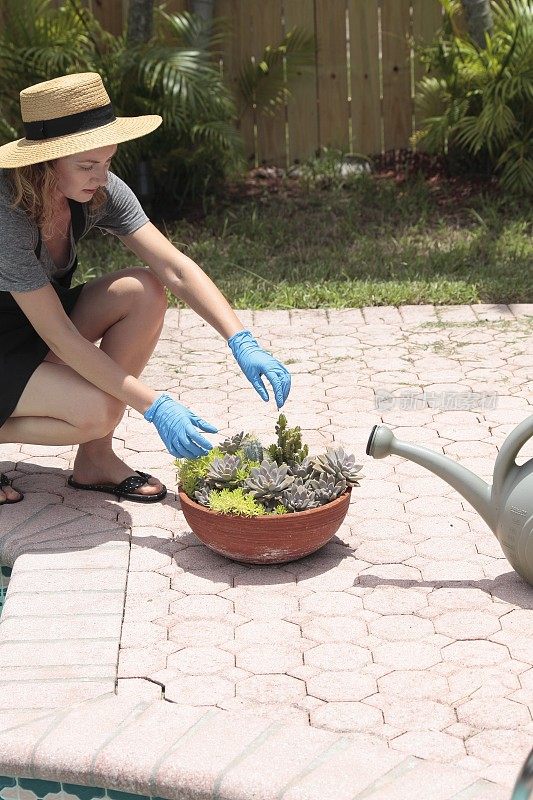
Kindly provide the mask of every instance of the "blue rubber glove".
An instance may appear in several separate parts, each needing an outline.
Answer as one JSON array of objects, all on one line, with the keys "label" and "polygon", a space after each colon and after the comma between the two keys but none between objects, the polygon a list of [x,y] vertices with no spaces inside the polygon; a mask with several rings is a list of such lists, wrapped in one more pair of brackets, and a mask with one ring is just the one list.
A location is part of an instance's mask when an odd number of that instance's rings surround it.
[{"label": "blue rubber glove", "polygon": [[284,365],[264,350],[260,346],[249,330],[244,330],[238,332],[228,339],[228,344],[241,369],[263,400],[268,401],[269,396],[261,378],[262,374],[269,380],[272,386],[278,410],[282,407],[286,400],[290,390],[291,382],[290,374]]},{"label": "blue rubber glove", "polygon": [[196,458],[204,455],[212,448],[212,444],[199,433],[198,429],[207,432],[216,433],[218,429],[200,418],[184,406],[174,400],[168,394],[161,394],[143,415],[148,422],[153,422],[168,451],[175,457],[188,458]]}]

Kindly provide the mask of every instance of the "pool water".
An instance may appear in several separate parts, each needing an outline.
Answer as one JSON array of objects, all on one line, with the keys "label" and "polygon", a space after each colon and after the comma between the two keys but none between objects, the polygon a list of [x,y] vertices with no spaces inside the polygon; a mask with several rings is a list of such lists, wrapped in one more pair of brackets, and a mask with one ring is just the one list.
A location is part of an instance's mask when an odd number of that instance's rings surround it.
[{"label": "pool water", "polygon": [[94,798],[100,800],[163,800],[160,798],[150,798],[146,796],[133,794],[110,789],[100,788],[35,779],[15,778],[0,776],[0,799],[5,800],[50,800],[90,800]]}]

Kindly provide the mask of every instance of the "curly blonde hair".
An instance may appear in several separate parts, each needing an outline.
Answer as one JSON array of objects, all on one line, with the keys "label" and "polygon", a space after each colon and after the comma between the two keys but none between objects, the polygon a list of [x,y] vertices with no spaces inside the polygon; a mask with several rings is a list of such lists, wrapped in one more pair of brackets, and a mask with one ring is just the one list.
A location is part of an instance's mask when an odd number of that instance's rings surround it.
[{"label": "curly blonde hair", "polygon": [[[55,218],[55,212],[52,201],[57,188],[57,179],[52,160],[12,169],[6,172],[11,184],[13,206],[19,208],[28,213],[41,230],[43,236],[50,239],[56,231]],[[87,205],[91,211],[103,204],[107,198],[105,190],[100,186]]]}]

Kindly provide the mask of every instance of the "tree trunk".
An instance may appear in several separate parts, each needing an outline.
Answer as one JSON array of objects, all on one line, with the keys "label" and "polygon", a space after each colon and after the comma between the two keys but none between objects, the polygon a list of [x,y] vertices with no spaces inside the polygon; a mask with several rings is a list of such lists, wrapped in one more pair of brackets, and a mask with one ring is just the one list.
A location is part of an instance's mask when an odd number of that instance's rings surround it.
[{"label": "tree trunk", "polygon": [[468,32],[471,38],[480,48],[485,49],[486,44],[485,35],[492,31],[492,14],[490,4],[490,0],[461,0],[465,14],[468,28]]},{"label": "tree trunk", "polygon": [[151,37],[153,29],[153,8],[154,0],[129,0],[127,20],[127,44],[132,45],[147,42]]}]

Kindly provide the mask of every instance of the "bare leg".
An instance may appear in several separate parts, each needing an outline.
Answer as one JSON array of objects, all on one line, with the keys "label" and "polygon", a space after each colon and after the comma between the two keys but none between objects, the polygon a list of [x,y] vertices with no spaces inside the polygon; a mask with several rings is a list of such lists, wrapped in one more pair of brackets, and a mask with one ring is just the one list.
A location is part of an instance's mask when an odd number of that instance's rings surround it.
[{"label": "bare leg", "polygon": [[[114,400],[88,382],[66,365],[45,362],[38,367],[28,383],[13,414],[0,429],[0,443],[11,442],[51,445],[74,444],[89,441],[99,433],[103,434],[111,424],[116,408]],[[91,409],[91,414],[83,414],[83,409]]]},{"label": "bare leg", "polygon": [[[112,433],[117,420],[123,415],[124,406],[88,383],[50,353],[45,362],[36,371],[30,380],[13,415],[0,430],[0,440],[46,444],[80,443],[74,467],[74,479],[81,483],[106,482],[119,483],[134,472],[112,452]],[[127,371],[136,376],[141,373],[158,340],[163,322],[166,303],[163,286],[154,275],[147,270],[133,269],[105,276],[92,282],[85,287],[71,316],[73,322],[84,337],[91,341],[101,340],[101,348]],[[137,489],[139,493],[150,494],[159,492],[162,484],[154,478],[149,485]],[[91,417],[97,417],[96,430],[89,419],[84,419],[80,409],[88,409]],[[101,410],[95,415],[94,402]]]},{"label": "bare leg", "polygon": [[[109,402],[111,398],[86,381],[68,366],[49,363],[43,363],[36,370],[21,397],[13,415],[0,428],[0,443],[11,442],[51,445],[74,444],[92,439],[96,435],[105,433],[113,424],[111,414],[114,410]],[[19,497],[18,492],[5,486],[0,492],[0,506],[6,499],[15,500]],[[84,417],[80,414],[80,409],[88,408],[92,410],[92,414]]]},{"label": "bare leg", "polygon": [[[111,358],[122,366],[128,373],[138,377],[148,361],[157,343],[164,320],[166,301],[162,284],[148,271],[132,270],[126,272],[122,278],[107,288],[107,303],[102,307],[100,287],[95,287],[94,298],[90,296],[93,285],[89,284],[83,291],[83,304],[77,303],[71,318],[78,329],[89,339],[95,340],[94,305],[98,303],[105,330],[100,346]],[[108,480],[117,483],[132,474],[132,470],[112,452],[113,429],[104,437],[80,444],[74,465],[73,479],[81,483],[101,482],[103,467]],[[137,491],[147,494],[160,492],[162,484],[153,477],[148,485]],[[119,417],[123,414],[125,406],[119,406]],[[110,326],[106,324],[115,319]]]}]

